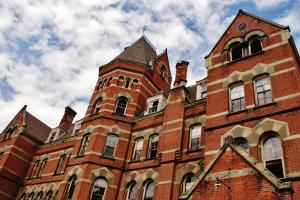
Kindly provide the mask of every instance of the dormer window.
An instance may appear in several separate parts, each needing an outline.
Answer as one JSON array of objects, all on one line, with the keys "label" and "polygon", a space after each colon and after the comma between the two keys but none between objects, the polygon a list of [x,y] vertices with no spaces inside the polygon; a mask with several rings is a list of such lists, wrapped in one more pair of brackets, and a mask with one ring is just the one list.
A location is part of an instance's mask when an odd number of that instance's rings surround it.
[{"label": "dormer window", "polygon": [[207,85],[205,84],[198,84],[197,87],[196,100],[207,98]]},{"label": "dormer window", "polygon": [[149,103],[149,108],[148,113],[150,114],[158,111],[159,100],[156,100]]},{"label": "dormer window", "polygon": [[230,51],[231,61],[233,61],[243,58],[243,51],[242,47],[240,43],[236,43],[231,47]]},{"label": "dormer window", "polygon": [[56,133],[58,132],[54,131],[53,131],[50,136],[48,142],[49,143],[50,143],[54,141],[56,137]]},{"label": "dormer window", "polygon": [[257,53],[262,51],[262,46],[260,38],[256,36],[255,36],[251,38],[249,43],[249,47],[250,49],[249,48],[250,55]]}]

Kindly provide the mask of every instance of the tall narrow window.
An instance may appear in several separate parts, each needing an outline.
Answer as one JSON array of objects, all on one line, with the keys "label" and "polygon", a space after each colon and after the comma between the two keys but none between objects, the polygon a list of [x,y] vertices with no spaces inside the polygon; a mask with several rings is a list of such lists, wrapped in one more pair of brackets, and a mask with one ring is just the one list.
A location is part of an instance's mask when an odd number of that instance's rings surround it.
[{"label": "tall narrow window", "polygon": [[50,136],[48,140],[48,144],[49,143],[53,142],[56,136],[56,131],[53,131]]},{"label": "tall narrow window", "polygon": [[103,84],[102,88],[105,88],[107,85],[106,86],[107,82],[107,80],[106,78],[103,82]]},{"label": "tall narrow window", "polygon": [[131,85],[131,89],[136,90],[138,85],[138,80],[136,79],[134,79]]},{"label": "tall narrow window", "polygon": [[182,182],[181,187],[181,194],[183,195],[188,193],[188,192],[192,187],[196,179],[196,177],[192,174],[187,174],[189,175],[185,176]]},{"label": "tall narrow window", "polygon": [[158,110],[159,100],[154,100],[156,101],[149,102],[148,106],[149,106],[148,114],[149,113],[150,114],[156,112]]},{"label": "tall narrow window", "polygon": [[190,130],[190,134],[189,149],[191,151],[200,149],[201,131],[201,125],[193,125],[195,126],[191,126]]},{"label": "tall narrow window", "polygon": [[101,98],[103,97],[99,97],[96,101],[94,111],[93,113],[95,114],[99,112],[102,104],[103,99]]},{"label": "tall narrow window", "polygon": [[267,104],[272,102],[272,97],[271,86],[269,77],[265,76],[261,77],[260,77],[255,80],[255,84],[256,98],[257,105],[262,105]]},{"label": "tall narrow window", "polygon": [[150,138],[149,143],[148,158],[152,159],[157,157],[157,151],[159,139],[159,137],[156,133],[154,136],[153,134]]},{"label": "tall narrow window", "polygon": [[96,90],[102,89],[102,81],[99,81],[98,85],[97,86]]},{"label": "tall narrow window", "polygon": [[53,192],[54,191],[50,190],[46,193],[45,200],[51,200],[52,198]]},{"label": "tall narrow window", "polygon": [[140,138],[136,139],[135,143],[135,147],[133,155],[133,160],[140,160],[141,152],[143,145],[143,138]]},{"label": "tall narrow window", "polygon": [[118,136],[117,136],[113,134],[109,134],[107,137],[106,143],[103,154],[106,156],[113,157],[114,155],[115,150],[117,145],[118,140]]},{"label": "tall narrow window", "polygon": [[38,166],[40,161],[38,160],[36,160],[33,167],[31,174],[31,176],[29,177],[33,178],[35,176],[37,169]]},{"label": "tall narrow window", "polygon": [[154,183],[153,181],[149,181],[145,186],[144,200],[151,200],[153,199],[154,189]]},{"label": "tall narrow window", "polygon": [[4,140],[6,140],[10,139],[15,129],[15,128],[10,127],[5,133],[4,138]]},{"label": "tall narrow window", "polygon": [[38,173],[38,177],[41,177],[43,173],[43,171],[47,162],[48,159],[47,158],[43,160],[41,164],[41,166]]},{"label": "tall narrow window", "polygon": [[64,155],[61,155],[56,169],[55,172],[55,174],[60,174],[62,171],[66,158],[66,154],[62,154]]},{"label": "tall narrow window", "polygon": [[165,77],[166,73],[166,67],[163,65],[162,64],[160,71],[161,76],[164,77]]},{"label": "tall narrow window", "polygon": [[77,177],[76,175],[72,175],[69,179],[66,186],[63,197],[63,200],[71,200],[74,192],[76,184],[75,186],[75,184]]},{"label": "tall narrow window", "polygon": [[87,134],[83,137],[80,149],[78,155],[80,156],[84,155],[87,149],[90,135],[91,134]]},{"label": "tall narrow window", "polygon": [[256,36],[255,35],[252,39],[251,38],[249,43],[250,53],[251,55],[262,51],[262,49],[261,40]]},{"label": "tall narrow window", "polygon": [[126,78],[125,84],[125,88],[129,88],[130,83],[131,79],[130,78]]},{"label": "tall narrow window", "polygon": [[107,87],[111,85],[112,77],[110,77],[107,82]]},{"label": "tall narrow window", "polygon": [[34,192],[31,192],[27,198],[29,200],[33,200],[34,198]]},{"label": "tall narrow window", "polygon": [[41,191],[37,194],[36,199],[37,200],[42,200],[43,194],[43,192]]},{"label": "tall narrow window", "polygon": [[272,172],[273,174],[279,178],[283,178],[284,177],[283,164],[283,153],[280,139],[274,135],[270,135],[270,136],[266,138],[263,142],[263,146],[262,153],[263,158],[266,168]]},{"label": "tall narrow window", "polygon": [[117,86],[122,87],[124,83],[124,77],[122,76],[120,76],[117,83]]},{"label": "tall narrow window", "polygon": [[128,102],[126,97],[119,97],[117,101],[116,107],[115,109],[115,113],[120,114],[118,115],[123,115],[125,114],[125,110],[127,105],[127,101]]},{"label": "tall narrow window", "polygon": [[20,200],[25,200],[26,196],[26,193],[22,193],[22,194],[19,199]]},{"label": "tall narrow window", "polygon": [[100,200],[104,199],[106,187],[107,187],[107,181],[103,178],[97,178],[94,183],[92,193],[91,200]]},{"label": "tall narrow window", "polygon": [[245,109],[245,103],[244,86],[242,85],[236,85],[230,88],[230,94],[231,112],[235,112],[240,111]]},{"label": "tall narrow window", "polygon": [[137,195],[137,186],[136,182],[132,181],[129,185],[127,191],[127,200],[135,200]]},{"label": "tall narrow window", "polygon": [[243,52],[242,52],[243,50],[241,45],[239,44],[235,44],[231,47],[230,51],[231,55],[231,61],[233,61],[239,59],[243,57]]}]

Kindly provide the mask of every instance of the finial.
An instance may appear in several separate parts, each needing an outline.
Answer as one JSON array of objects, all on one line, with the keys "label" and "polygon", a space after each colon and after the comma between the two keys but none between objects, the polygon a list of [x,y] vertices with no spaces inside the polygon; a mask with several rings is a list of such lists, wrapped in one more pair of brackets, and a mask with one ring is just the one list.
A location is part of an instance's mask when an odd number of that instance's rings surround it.
[{"label": "finial", "polygon": [[143,35],[145,35],[145,33],[147,26],[144,26],[143,29]]}]

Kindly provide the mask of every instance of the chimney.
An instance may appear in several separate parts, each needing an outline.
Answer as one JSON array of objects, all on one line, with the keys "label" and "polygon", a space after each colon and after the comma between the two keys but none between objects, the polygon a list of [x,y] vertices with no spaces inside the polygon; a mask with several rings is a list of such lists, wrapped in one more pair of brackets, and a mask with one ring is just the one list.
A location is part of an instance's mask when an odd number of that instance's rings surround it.
[{"label": "chimney", "polygon": [[183,61],[180,62],[182,63],[177,63],[176,66],[176,75],[174,85],[176,87],[181,86],[185,86],[187,82],[187,70],[189,62]]},{"label": "chimney", "polygon": [[65,111],[63,116],[60,122],[59,127],[60,127],[66,131],[69,129],[72,124],[73,120],[77,113],[71,108],[69,106],[65,108]]}]

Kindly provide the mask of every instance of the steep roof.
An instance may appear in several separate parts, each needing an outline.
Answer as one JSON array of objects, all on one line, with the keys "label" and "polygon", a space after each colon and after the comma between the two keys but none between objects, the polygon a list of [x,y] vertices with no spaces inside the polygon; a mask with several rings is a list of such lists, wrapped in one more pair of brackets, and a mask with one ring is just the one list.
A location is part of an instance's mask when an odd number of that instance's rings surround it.
[{"label": "steep roof", "polygon": [[224,144],[214,158],[208,165],[200,175],[197,179],[195,183],[192,187],[188,192],[188,193],[178,198],[181,199],[189,199],[193,193],[201,184],[205,179],[224,153],[229,148],[234,152],[241,158],[252,168],[263,177],[272,185],[277,189],[275,190],[290,190],[291,186],[290,182],[283,182],[269,171],[262,163],[258,161],[253,157],[252,157],[240,147],[237,146],[233,141],[233,137],[228,135],[225,139],[225,143]]},{"label": "steep roof", "polygon": [[125,48],[124,51],[115,58],[114,57],[113,61],[117,60],[121,60],[130,61],[136,62],[144,64],[148,64],[151,60],[157,56],[156,52],[153,46],[144,34],[142,37],[141,37],[135,42],[131,45]]}]

